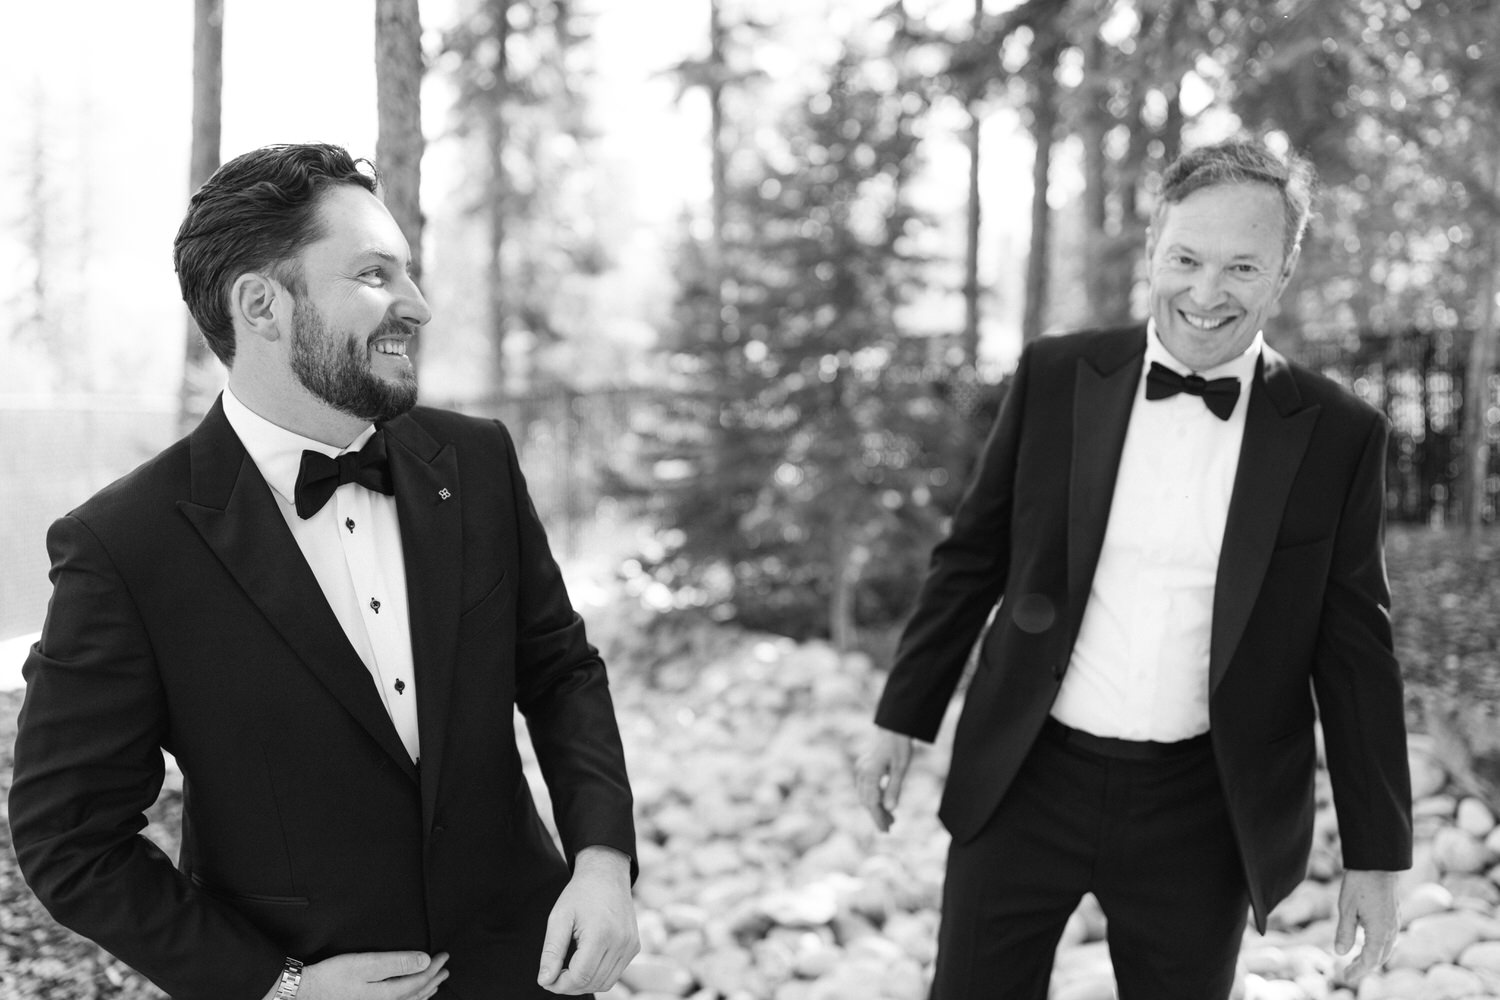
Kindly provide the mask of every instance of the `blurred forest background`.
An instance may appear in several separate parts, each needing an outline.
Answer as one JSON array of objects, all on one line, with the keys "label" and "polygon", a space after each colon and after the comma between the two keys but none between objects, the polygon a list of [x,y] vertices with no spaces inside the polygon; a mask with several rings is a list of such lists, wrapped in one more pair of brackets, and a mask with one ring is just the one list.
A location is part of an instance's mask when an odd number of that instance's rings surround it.
[{"label": "blurred forest background", "polygon": [[[1480,530],[1495,518],[1500,395],[1495,365],[1500,228],[1500,12],[1487,0],[677,0],[623,6],[578,0],[340,0],[309,14],[227,0],[194,0],[193,19],[131,26],[151,37],[121,47],[102,3],[83,29],[131,61],[98,64],[58,56],[51,36],[9,97],[0,259],[0,331],[11,363],[0,406],[7,455],[0,637],[38,628],[47,589],[40,541],[51,518],[191,425],[223,380],[178,305],[169,242],[188,194],[222,159],[267,141],[324,138],[347,143],[382,167],[387,201],[410,236],[436,317],[419,345],[425,401],[504,416],[521,438],[538,502],[566,554],[584,526],[612,516],[648,526],[622,568],[625,590],[649,609],[874,649],[908,607],[927,552],[952,508],[1021,343],[1047,333],[1143,316],[1142,251],[1158,171],[1184,147],[1245,131],[1311,156],[1325,188],[1302,264],[1268,336],[1280,349],[1336,377],[1392,416],[1389,508],[1393,523]],[[165,123],[144,88],[153,57],[181,68]],[[104,236],[164,183],[169,196],[113,243]],[[126,95],[129,113],[118,115],[100,91]]]},{"label": "blurred forest background", "polygon": [[[724,794],[754,791],[786,860],[850,872],[883,865],[921,961],[928,961],[943,839],[925,805],[898,849],[873,843],[844,777],[851,732],[864,733],[876,679],[1025,341],[1064,330],[1144,318],[1143,247],[1160,169],[1185,147],[1245,132],[1309,155],[1323,179],[1322,199],[1296,276],[1266,334],[1277,348],[1341,381],[1391,417],[1388,557],[1413,729],[1424,730],[1457,789],[1500,808],[1500,580],[1495,572],[1500,416],[1496,354],[1500,259],[1500,9],[1490,0],[430,0],[218,0],[146,5],[85,1],[7,9],[11,53],[0,65],[0,337],[8,362],[0,404],[0,789],[7,784],[24,642],[40,628],[49,591],[44,536],[49,522],[192,427],[223,381],[181,306],[169,249],[190,192],[223,160],[268,142],[334,141],[379,163],[387,202],[409,236],[435,316],[418,345],[424,402],[502,417],[515,433],[534,497],[620,690],[644,837],[643,928],[676,903],[725,912],[764,859]],[[0,997],[155,996],[139,979],[49,924],[9,863],[0,850]],[[671,981],[728,984],[698,996],[754,996],[743,955]],[[876,996],[877,989],[835,984],[811,997]],[[679,850],[706,822],[724,842]],[[153,818],[170,827],[177,801],[167,795]],[[872,982],[893,982],[882,951]],[[576,567],[605,565],[606,586]]]}]

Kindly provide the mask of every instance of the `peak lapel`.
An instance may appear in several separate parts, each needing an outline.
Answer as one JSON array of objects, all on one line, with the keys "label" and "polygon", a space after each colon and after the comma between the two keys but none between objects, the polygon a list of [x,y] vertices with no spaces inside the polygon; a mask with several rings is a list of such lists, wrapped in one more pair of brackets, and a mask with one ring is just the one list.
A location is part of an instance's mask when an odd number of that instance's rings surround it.
[{"label": "peak lapel", "polygon": [[1242,447],[1231,497],[1215,585],[1210,661],[1210,696],[1222,680],[1246,626],[1271,557],[1286,501],[1321,410],[1319,406],[1304,407],[1286,359],[1267,345],[1251,386]]},{"label": "peak lapel", "polygon": [[409,416],[388,422],[386,429],[405,562],[413,660],[417,684],[424,818],[429,825],[433,822],[451,700],[461,596],[463,500],[456,452],[451,444],[441,446]]},{"label": "peak lapel", "polygon": [[1122,450],[1143,364],[1145,341],[1143,332],[1135,337],[1119,337],[1119,347],[1105,357],[1079,357],[1076,366],[1068,524],[1068,575],[1073,638],[1081,622],[1105,534]]},{"label": "peak lapel", "polygon": [[177,504],[258,609],[297,655],[362,727],[415,779],[415,771],[365,667],[348,640],[284,521],[271,491],[216,403],[191,437],[192,499]]}]

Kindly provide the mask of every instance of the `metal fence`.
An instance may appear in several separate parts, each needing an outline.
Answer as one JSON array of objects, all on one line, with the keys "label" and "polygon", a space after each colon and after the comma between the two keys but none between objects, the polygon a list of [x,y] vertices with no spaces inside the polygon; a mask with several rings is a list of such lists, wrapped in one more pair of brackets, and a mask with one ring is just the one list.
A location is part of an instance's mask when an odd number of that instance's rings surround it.
[{"label": "metal fence", "polygon": [[[0,639],[39,628],[50,591],[44,539],[49,522],[170,443],[177,435],[176,402],[170,399],[54,399],[43,402],[0,398],[0,600]],[[1300,361],[1328,374],[1389,415],[1393,428],[1388,466],[1388,512],[1392,521],[1439,524],[1457,519],[1467,340],[1463,333],[1411,331],[1389,338],[1367,337],[1356,346],[1312,344],[1298,351]],[[504,420],[516,439],[531,495],[560,555],[575,555],[586,526],[612,498],[614,485],[638,469],[643,431],[657,402],[652,390],[634,389],[582,393],[560,388],[527,396],[459,404],[455,408]],[[933,392],[946,397],[975,423],[980,439],[1004,389],[966,372],[935,377]],[[1491,460],[1484,519],[1493,524],[1500,506],[1500,376],[1492,375],[1484,405]]]},{"label": "metal fence", "polygon": [[[1298,351],[1299,361],[1332,377],[1387,414],[1392,427],[1387,466],[1387,508],[1390,521],[1439,525],[1456,522],[1462,515],[1463,424],[1470,401],[1465,398],[1471,333],[1461,330],[1426,331],[1411,329],[1392,336],[1366,335],[1356,344],[1310,343]],[[1485,397],[1475,402],[1482,408],[1489,451],[1482,519],[1494,524],[1500,506],[1500,375],[1492,371],[1487,379]]]}]

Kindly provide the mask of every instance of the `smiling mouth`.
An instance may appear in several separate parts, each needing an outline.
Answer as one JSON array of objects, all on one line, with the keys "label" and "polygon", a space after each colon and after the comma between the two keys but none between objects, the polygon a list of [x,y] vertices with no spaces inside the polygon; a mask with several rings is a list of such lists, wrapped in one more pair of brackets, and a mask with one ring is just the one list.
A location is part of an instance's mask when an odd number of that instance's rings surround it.
[{"label": "smiling mouth", "polygon": [[376,352],[388,356],[407,357],[407,341],[403,339],[382,339],[374,342],[373,347]]},{"label": "smiling mouth", "polygon": [[1234,317],[1203,317],[1190,314],[1179,310],[1178,314],[1183,320],[1196,329],[1204,331],[1213,331],[1221,328],[1231,322]]}]

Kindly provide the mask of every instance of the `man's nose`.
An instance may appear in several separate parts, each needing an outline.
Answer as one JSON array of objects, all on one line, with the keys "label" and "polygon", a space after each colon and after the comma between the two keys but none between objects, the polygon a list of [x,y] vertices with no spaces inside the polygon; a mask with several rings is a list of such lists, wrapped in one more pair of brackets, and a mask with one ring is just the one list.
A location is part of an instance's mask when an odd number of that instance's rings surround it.
[{"label": "man's nose", "polygon": [[398,290],[398,300],[395,306],[395,312],[403,320],[417,326],[425,325],[431,318],[431,310],[420,289],[409,275],[402,278],[403,285]]},{"label": "man's nose", "polygon": [[1204,267],[1199,269],[1190,286],[1191,297],[1195,304],[1209,309],[1222,303],[1224,293],[1221,273],[1216,268]]}]

